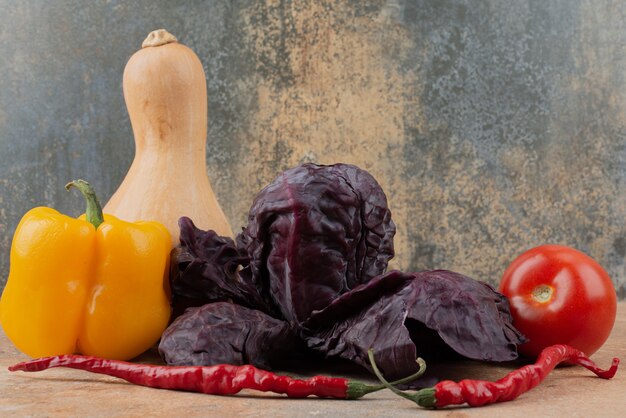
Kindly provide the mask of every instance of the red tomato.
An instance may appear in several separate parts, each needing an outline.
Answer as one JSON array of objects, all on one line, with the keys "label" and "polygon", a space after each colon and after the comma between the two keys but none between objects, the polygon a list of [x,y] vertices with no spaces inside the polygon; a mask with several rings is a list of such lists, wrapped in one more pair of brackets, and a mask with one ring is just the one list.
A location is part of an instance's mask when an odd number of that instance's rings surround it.
[{"label": "red tomato", "polygon": [[589,356],[600,348],[608,337],[614,325],[616,314],[616,294],[614,286],[606,271],[593,259],[580,251],[568,247],[556,245],[543,245],[527,251],[514,260],[504,273],[498,290],[509,299],[514,325],[530,340],[519,347],[519,353],[535,358],[543,348],[555,344],[567,344],[580,350]]}]

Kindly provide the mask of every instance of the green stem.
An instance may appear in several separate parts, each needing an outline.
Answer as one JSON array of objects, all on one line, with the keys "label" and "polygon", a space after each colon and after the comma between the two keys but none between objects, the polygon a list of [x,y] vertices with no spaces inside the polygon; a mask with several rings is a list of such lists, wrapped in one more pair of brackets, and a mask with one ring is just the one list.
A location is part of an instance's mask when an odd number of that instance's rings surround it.
[{"label": "green stem", "polygon": [[[396,394],[412,401],[423,407],[434,408],[436,405],[435,389],[429,388],[422,389],[412,394],[409,394],[402,391],[393,386],[394,382],[391,383],[386,380],[380,371],[374,359],[374,353],[372,349],[368,349],[368,357],[373,370],[375,374],[385,387],[389,389]],[[426,365],[423,359],[418,358],[418,363],[420,363],[420,369],[423,366],[425,372]]]},{"label": "green stem", "polygon": [[83,195],[86,201],[86,219],[97,229],[104,220],[101,204],[100,204],[93,188],[88,182],[79,179],[69,182],[65,187],[69,192],[72,187],[77,188]]},{"label": "green stem", "polygon": [[[348,382],[347,399],[357,399],[369,393],[375,392],[386,388],[385,384],[374,385],[370,385],[359,382]],[[421,377],[425,371],[426,367],[425,361],[418,357],[417,362],[419,367],[418,371],[413,374],[390,383],[393,385],[399,385],[409,383]]]}]

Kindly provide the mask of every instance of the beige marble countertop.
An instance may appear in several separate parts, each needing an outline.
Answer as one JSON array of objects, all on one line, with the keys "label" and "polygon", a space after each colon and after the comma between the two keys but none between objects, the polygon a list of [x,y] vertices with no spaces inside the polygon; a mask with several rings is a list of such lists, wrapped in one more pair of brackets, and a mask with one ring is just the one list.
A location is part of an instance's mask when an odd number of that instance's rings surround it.
[{"label": "beige marble countertop", "polygon": [[[184,416],[188,418],[197,416],[312,417],[405,417],[427,416],[450,417],[576,417],[626,417],[626,370],[621,369],[611,381],[596,378],[585,369],[577,367],[558,368],[538,387],[514,401],[480,408],[457,407],[440,410],[425,410],[386,391],[371,394],[361,400],[347,401],[310,398],[301,400],[289,399],[276,395],[245,391],[236,396],[226,397],[154,389],[132,385],[115,378],[69,369],[53,369],[37,373],[7,372],[7,366],[28,359],[13,347],[4,334],[0,332],[0,416],[42,416],[51,417],[88,416],[125,417]],[[608,367],[612,357],[618,357],[626,362],[626,301],[618,304],[618,317],[613,331],[607,343],[592,357],[601,367]],[[459,379],[466,378],[497,379],[511,370],[511,366],[505,366],[466,361],[445,366],[446,378]],[[361,380],[367,380],[368,376],[362,375]]]}]

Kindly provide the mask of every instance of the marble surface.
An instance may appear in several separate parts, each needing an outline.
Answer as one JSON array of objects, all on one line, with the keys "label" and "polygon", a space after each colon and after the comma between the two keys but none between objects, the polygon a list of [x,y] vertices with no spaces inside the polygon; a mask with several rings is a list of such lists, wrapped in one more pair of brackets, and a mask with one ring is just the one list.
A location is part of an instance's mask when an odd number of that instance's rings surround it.
[{"label": "marble surface", "polygon": [[0,0],[0,225],[0,289],[8,275],[10,239],[22,215],[33,206],[46,205],[75,216],[83,210],[81,199],[64,191],[64,183],[78,177],[92,182],[105,202],[121,182],[131,162],[135,147],[121,89],[122,73],[128,59],[150,31],[164,26],[198,54],[206,72],[209,96],[208,173],[223,208],[235,230],[244,223],[253,196],[282,170],[306,161],[354,163],[370,171],[385,188],[397,227],[395,268],[410,270],[446,268],[495,284],[514,257],[530,247],[546,243],[570,245],[590,254],[611,273],[620,299],[626,298],[626,53],[626,2],[618,0],[495,1],[491,0],[255,1],[173,1],[156,0],[84,2],[80,0],[26,1]]},{"label": "marble surface", "polygon": [[[469,417],[624,417],[626,385],[626,371],[622,368],[612,380],[599,379],[581,367],[558,367],[540,386],[511,402],[478,408],[458,407],[435,411],[424,410],[388,391],[373,393],[359,400],[349,401],[314,399],[288,399],[283,396],[247,391],[232,397],[217,396],[153,389],[131,385],[119,379],[68,369],[53,369],[37,373],[8,372],[6,367],[27,358],[18,352],[0,331],[0,416],[28,416],[65,417],[76,416],[109,417],[182,416],[188,417],[227,416],[258,417],[399,417],[432,416],[456,418]],[[514,365],[497,365],[465,361],[434,366],[441,377],[457,380],[465,378],[494,380],[504,376]],[[618,304],[618,317],[613,331],[608,341],[592,358],[601,367],[607,367],[614,356],[626,362],[626,301]],[[144,362],[157,361],[153,355],[148,354],[139,359]],[[352,373],[351,378],[367,381],[369,376]],[[332,370],[325,370],[325,374],[332,374]]]}]

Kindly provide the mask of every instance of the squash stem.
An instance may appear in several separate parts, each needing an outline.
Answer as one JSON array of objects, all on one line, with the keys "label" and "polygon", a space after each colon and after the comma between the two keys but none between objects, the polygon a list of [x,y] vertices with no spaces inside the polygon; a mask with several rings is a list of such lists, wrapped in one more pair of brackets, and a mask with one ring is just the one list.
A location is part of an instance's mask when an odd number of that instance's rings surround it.
[{"label": "squash stem", "polygon": [[80,179],[69,182],[65,187],[69,192],[72,187],[77,188],[83,195],[86,201],[86,220],[92,224],[97,229],[104,220],[102,208],[100,203],[92,186],[86,181]]}]

